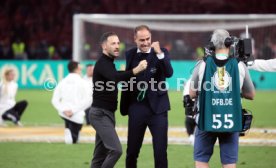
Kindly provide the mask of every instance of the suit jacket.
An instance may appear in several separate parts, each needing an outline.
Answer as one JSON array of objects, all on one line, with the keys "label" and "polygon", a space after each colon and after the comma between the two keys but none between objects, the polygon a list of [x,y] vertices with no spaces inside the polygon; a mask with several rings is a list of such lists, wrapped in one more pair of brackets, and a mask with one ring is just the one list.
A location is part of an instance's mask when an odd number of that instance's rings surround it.
[{"label": "suit jacket", "polygon": [[[152,89],[149,84],[146,95],[148,99],[150,106],[154,113],[162,113],[166,111],[170,110],[170,104],[166,87],[165,86],[165,80],[173,75],[173,69],[170,62],[169,55],[168,51],[164,48],[161,48],[164,54],[164,58],[159,60],[155,53],[153,47],[150,52],[146,59],[148,63],[148,66],[144,73],[145,73],[145,78],[147,82],[151,80],[152,77],[157,83],[155,81],[154,85],[154,89]],[[134,95],[134,91],[122,91],[121,97],[120,110],[120,111],[122,115],[127,115],[128,113],[129,107],[132,102],[133,98],[132,97],[138,95]],[[135,68],[131,66],[133,60],[138,58],[137,57],[137,48],[135,47],[126,52],[126,70],[129,70]],[[158,87],[158,84],[162,86],[160,90]],[[163,83],[164,84],[159,84],[159,83]]]}]

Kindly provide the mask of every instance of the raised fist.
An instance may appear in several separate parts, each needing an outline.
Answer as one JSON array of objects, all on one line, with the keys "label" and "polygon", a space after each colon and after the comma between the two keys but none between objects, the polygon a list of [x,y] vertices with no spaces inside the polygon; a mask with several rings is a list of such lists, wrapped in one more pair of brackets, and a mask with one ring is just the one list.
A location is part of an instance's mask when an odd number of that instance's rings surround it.
[{"label": "raised fist", "polygon": [[139,70],[143,71],[144,70],[147,68],[147,61],[145,60],[143,60],[139,62],[138,66]]},{"label": "raised fist", "polygon": [[140,61],[138,65],[133,69],[133,74],[135,75],[143,71],[147,68],[147,61],[145,60],[141,60],[143,61]]},{"label": "raised fist", "polygon": [[160,47],[159,41],[155,41],[157,42],[153,42],[151,45],[151,46],[154,50],[156,54],[158,54],[162,53],[162,51]]}]

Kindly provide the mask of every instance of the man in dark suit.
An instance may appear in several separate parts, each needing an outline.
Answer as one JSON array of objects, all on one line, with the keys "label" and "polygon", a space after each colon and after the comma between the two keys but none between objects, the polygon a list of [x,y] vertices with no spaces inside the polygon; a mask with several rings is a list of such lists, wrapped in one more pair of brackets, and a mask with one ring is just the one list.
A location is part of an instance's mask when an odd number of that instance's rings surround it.
[{"label": "man in dark suit", "polygon": [[138,65],[139,61],[143,60],[147,60],[148,66],[146,70],[138,75],[134,80],[130,80],[130,84],[134,87],[122,92],[121,103],[121,111],[122,115],[129,115],[128,128],[128,140],[127,145],[126,168],[137,168],[137,160],[143,140],[146,129],[148,127],[152,135],[153,141],[154,156],[156,168],[168,168],[167,153],[168,111],[170,109],[170,105],[165,82],[166,78],[172,77],[173,69],[170,62],[168,50],[160,47],[159,42],[155,42],[151,43],[151,32],[148,26],[142,25],[135,28],[134,35],[134,39],[137,47],[133,48],[126,52],[126,71]]}]

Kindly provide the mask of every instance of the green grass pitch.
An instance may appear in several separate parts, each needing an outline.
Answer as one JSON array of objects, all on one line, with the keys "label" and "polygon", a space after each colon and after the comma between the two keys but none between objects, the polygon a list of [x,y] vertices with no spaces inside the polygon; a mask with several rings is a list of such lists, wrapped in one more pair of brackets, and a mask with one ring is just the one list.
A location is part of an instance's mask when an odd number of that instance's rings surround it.
[{"label": "green grass pitch", "polygon": [[[94,147],[93,144],[88,144],[68,145],[57,143],[52,144],[46,143],[0,143],[0,168],[16,168],[14,167],[26,168],[88,168],[92,157],[92,152]],[[274,168],[276,164],[275,158],[276,152],[275,147],[258,147],[240,146],[239,159],[237,167],[248,168]],[[168,150],[168,159],[170,168],[191,168],[194,166],[192,153],[193,149],[192,146],[184,145],[169,145]],[[138,162],[138,168],[153,168],[154,165],[152,149],[152,145],[143,145]],[[211,157],[210,167],[219,168],[220,164],[218,147],[215,148],[215,154]],[[123,145],[124,153],[114,168],[123,168],[124,167],[126,145]]]},{"label": "green grass pitch", "polygon": [[[67,145],[60,143],[36,143],[2,142],[0,145],[0,168],[12,168],[16,167],[25,168],[43,168],[47,167],[52,168],[88,168],[89,166],[93,151],[94,144],[89,144]],[[46,125],[63,125],[63,121],[59,117],[56,111],[50,103],[52,92],[41,90],[20,90],[17,98],[18,100],[25,99],[29,100],[29,106],[21,121],[27,126]],[[261,128],[265,127],[276,128],[276,115],[275,111],[276,107],[276,91],[258,91],[254,101],[243,101],[243,106],[252,111],[254,115],[253,127]],[[275,155],[276,157],[276,148],[267,146],[240,146],[239,155],[239,159],[237,167],[246,168],[258,168],[262,167],[267,168],[274,168],[276,164]],[[192,146],[186,145],[173,145],[169,144],[168,149],[168,153],[169,167],[174,168],[189,168],[194,167],[193,156],[193,150]],[[169,94],[171,102],[171,110],[169,113],[169,126],[175,126],[184,127],[184,113],[182,101],[182,92],[170,91]],[[138,163],[138,168],[149,168],[154,167],[152,145],[147,144],[142,147]],[[220,167],[219,150],[217,146],[210,162],[210,166],[215,168]],[[117,111],[117,125],[123,126],[127,126],[127,117],[122,117]],[[115,167],[120,168],[124,168],[126,145],[123,145],[123,155]]]}]

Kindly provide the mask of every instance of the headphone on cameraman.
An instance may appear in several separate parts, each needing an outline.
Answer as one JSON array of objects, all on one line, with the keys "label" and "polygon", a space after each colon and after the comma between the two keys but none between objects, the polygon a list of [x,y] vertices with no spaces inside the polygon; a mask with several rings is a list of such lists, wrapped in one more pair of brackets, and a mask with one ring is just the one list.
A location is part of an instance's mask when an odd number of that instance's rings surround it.
[{"label": "headphone on cameraman", "polygon": [[[234,41],[232,37],[228,37],[224,40],[224,44],[226,48],[228,48],[232,45]],[[214,51],[215,49],[215,47],[212,41],[210,39],[209,42],[209,48]]]},{"label": "headphone on cameraman", "polygon": [[227,37],[224,42],[225,47],[228,48],[232,45],[234,41],[232,37],[231,39],[231,35],[230,37]]},{"label": "headphone on cameraman", "polygon": [[[204,47],[205,50],[205,55],[203,59],[205,61],[208,56],[213,55],[214,55],[215,49],[215,47],[212,41],[211,40],[211,36],[208,44],[206,47]],[[234,38],[233,38],[230,36],[228,37],[224,40],[224,44],[226,48],[230,48],[230,47],[234,42]],[[208,50],[208,54],[206,51],[206,50]]]}]

